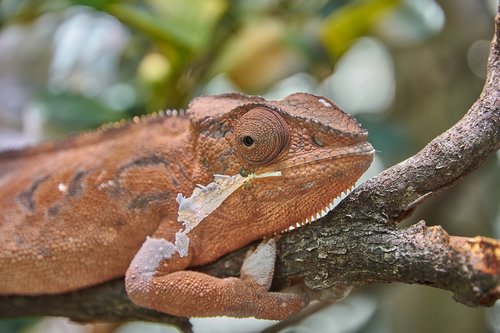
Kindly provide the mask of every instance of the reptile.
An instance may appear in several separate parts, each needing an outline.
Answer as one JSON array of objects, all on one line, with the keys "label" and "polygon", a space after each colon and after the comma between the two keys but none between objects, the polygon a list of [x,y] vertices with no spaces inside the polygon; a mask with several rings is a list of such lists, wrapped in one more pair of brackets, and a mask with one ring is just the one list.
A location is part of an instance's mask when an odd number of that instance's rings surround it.
[{"label": "reptile", "polygon": [[[221,95],[197,97],[191,101],[185,114],[174,116],[160,115],[137,118],[124,124],[114,124],[69,138],[0,153],[0,295],[38,295],[67,293],[124,276],[127,295],[137,305],[174,315],[188,317],[225,316],[283,319],[302,308],[308,301],[305,295],[268,291],[273,275],[276,247],[273,236],[290,228],[308,223],[331,208],[333,199],[352,187],[372,162],[374,150],[367,140],[367,133],[352,116],[345,113],[328,98],[302,93],[293,94],[280,101],[268,101],[261,97],[230,93]],[[239,277],[218,278],[188,269],[209,263],[258,239],[268,239],[244,260]]]}]

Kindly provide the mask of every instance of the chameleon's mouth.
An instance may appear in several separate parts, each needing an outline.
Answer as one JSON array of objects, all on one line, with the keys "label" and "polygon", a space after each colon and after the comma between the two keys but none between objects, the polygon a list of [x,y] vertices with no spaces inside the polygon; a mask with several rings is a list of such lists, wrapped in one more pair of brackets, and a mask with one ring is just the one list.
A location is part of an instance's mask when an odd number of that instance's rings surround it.
[{"label": "chameleon's mouth", "polygon": [[335,197],[323,208],[318,210],[314,213],[300,222],[291,225],[287,228],[281,231],[280,233],[285,233],[294,230],[303,226],[311,223],[325,216],[331,211],[354,189],[354,185],[349,188],[345,190],[339,195]]},{"label": "chameleon's mouth", "polygon": [[[367,142],[363,142],[346,148],[330,148],[326,147],[322,149],[317,153],[311,156],[294,158],[286,161],[281,165],[280,176],[292,183],[302,190],[312,191],[307,195],[309,196],[316,191],[321,192],[314,194],[317,201],[310,209],[305,208],[301,208],[302,212],[297,214],[294,223],[281,231],[286,232],[310,223],[325,216],[330,211],[354,188],[355,182],[346,182],[345,178],[358,179],[366,170],[371,163],[375,151],[371,145]],[[352,177],[345,177],[345,173],[350,174]],[[268,170],[267,174],[271,174]]]}]

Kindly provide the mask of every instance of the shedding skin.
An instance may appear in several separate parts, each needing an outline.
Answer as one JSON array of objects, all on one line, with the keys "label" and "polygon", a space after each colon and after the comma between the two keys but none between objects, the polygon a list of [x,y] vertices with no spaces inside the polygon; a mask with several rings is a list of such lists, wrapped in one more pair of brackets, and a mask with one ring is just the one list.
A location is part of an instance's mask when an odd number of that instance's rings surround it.
[{"label": "shedding skin", "polygon": [[[343,112],[328,98],[299,93],[278,101],[267,101],[259,97],[234,94],[201,97],[191,101],[186,117],[148,117],[139,122],[115,126],[61,141],[50,142],[22,150],[0,152],[0,294],[27,295],[58,294],[83,288],[125,275],[127,294],[135,304],[180,316],[227,316],[283,319],[307,304],[308,296],[268,292],[273,273],[275,252],[272,239],[260,247],[244,262],[240,278],[221,279],[189,270],[189,268],[208,263],[255,240],[264,238],[302,223],[328,206],[333,199],[352,186],[372,161],[374,150],[367,142],[367,134],[352,117]],[[176,236],[185,226],[177,221],[179,210],[178,196],[189,198],[198,184],[209,189],[216,175],[247,177],[244,182],[221,196],[205,213],[195,226],[185,232],[188,241],[181,252]]]}]

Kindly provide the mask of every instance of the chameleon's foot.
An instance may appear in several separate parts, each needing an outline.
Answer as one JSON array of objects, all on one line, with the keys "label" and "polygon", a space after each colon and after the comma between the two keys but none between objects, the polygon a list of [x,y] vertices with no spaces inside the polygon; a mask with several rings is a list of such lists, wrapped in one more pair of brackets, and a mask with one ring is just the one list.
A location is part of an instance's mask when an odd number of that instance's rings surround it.
[{"label": "chameleon's foot", "polygon": [[282,293],[268,292],[273,273],[276,250],[274,240],[270,240],[257,248],[255,252],[245,259],[242,267],[241,278],[231,278],[221,279],[198,272],[190,271],[179,271],[160,276],[156,276],[149,274],[141,274],[141,269],[136,269],[134,264],[130,266],[126,276],[126,286],[127,292],[132,301],[138,305],[174,315],[186,317],[230,316],[235,317],[254,317],[264,319],[283,320],[307,304],[307,299],[300,295]]},{"label": "chameleon's foot", "polygon": [[245,259],[241,268],[239,283],[244,283],[247,287],[251,287],[249,291],[253,293],[263,305],[255,304],[262,307],[262,315],[253,315],[257,318],[266,319],[275,319],[279,320],[284,319],[296,312],[309,303],[309,296],[305,293],[294,293],[268,292],[271,285],[274,271],[276,255],[276,244],[274,238],[260,243],[258,247],[249,255]]}]

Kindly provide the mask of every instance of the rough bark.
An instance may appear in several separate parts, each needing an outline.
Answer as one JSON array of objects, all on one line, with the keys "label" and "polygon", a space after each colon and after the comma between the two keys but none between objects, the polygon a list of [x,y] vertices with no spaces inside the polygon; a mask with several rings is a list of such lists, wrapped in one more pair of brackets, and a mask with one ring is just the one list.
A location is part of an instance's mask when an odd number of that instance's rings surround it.
[{"label": "rough bark", "polygon": [[[273,288],[278,289],[295,282],[303,282],[310,288],[321,289],[336,285],[352,285],[357,286],[378,283],[398,282],[423,284],[452,291],[456,300],[469,306],[492,305],[500,296],[500,241],[483,237],[467,238],[448,235],[441,227],[426,227],[423,221],[405,229],[397,229],[397,223],[409,216],[414,209],[432,195],[451,186],[478,167],[500,148],[500,13],[496,18],[496,30],[491,49],[488,65],[488,75],[482,94],[466,114],[458,123],[428,144],[422,151],[364,183],[354,191],[332,212],[315,223],[283,235],[278,242],[279,252]],[[64,295],[32,297],[0,296],[0,317],[43,315],[66,316],[79,321],[103,320],[107,321],[134,320],[158,321],[178,326],[188,332],[190,328],[188,319],[169,316],[135,306],[127,299],[121,279],[95,287]],[[243,249],[199,270],[218,276],[237,275],[245,250]]]},{"label": "rough bark", "polygon": [[399,230],[396,224],[410,215],[415,208],[431,196],[451,186],[474,170],[500,148],[500,13],[496,18],[496,30],[491,49],[488,64],[488,75],[482,94],[462,119],[451,128],[436,138],[417,154],[385,171],[361,185],[334,210],[318,223],[286,235],[279,243],[281,258],[277,266],[277,280],[281,286],[288,280],[303,279],[307,286],[317,289],[325,288],[333,285],[346,284],[358,286],[372,283],[389,282],[419,283],[453,291],[456,300],[468,305],[492,305],[500,296],[500,241],[483,237],[467,238],[450,236],[440,227],[426,227],[423,221],[407,229]]}]

